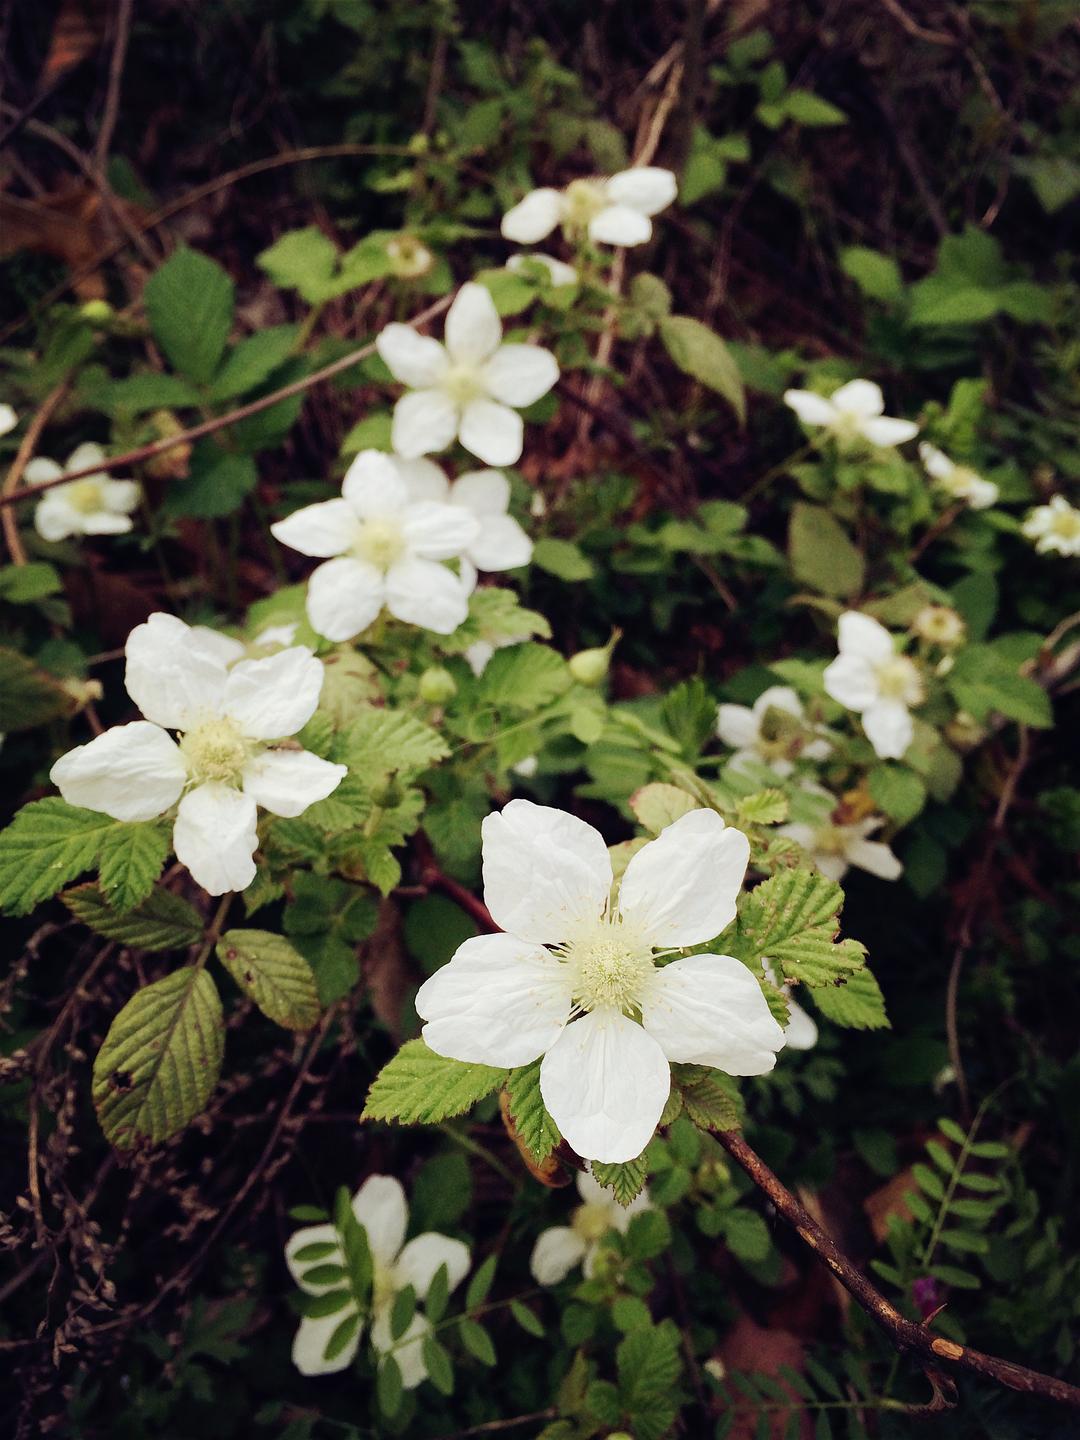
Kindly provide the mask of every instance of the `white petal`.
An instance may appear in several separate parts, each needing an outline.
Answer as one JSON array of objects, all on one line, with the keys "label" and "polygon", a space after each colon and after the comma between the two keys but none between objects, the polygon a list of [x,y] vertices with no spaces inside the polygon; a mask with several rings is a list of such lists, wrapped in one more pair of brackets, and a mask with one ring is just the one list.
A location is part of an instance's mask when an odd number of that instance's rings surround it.
[{"label": "white petal", "polygon": [[498,813],[489,814],[482,823],[484,892],[486,904],[499,928],[528,942],[557,944],[573,937],[578,930],[594,925],[606,907],[613,877],[611,863],[603,838],[594,828],[567,812],[515,798]]},{"label": "white petal", "polygon": [[847,847],[846,856],[851,864],[882,879],[893,881],[899,878],[903,870],[901,862],[886,844],[865,839],[857,839]]},{"label": "white petal", "polygon": [[435,561],[419,558],[405,559],[391,567],[385,578],[386,605],[391,614],[404,622],[441,634],[450,634],[462,624],[468,613],[468,593],[457,576],[445,566]]},{"label": "white petal", "polygon": [[238,724],[246,737],[265,740],[284,738],[296,734],[309,720],[317,707],[324,678],[323,664],[305,646],[294,646],[263,658],[244,660],[233,666],[228,675],[223,702],[223,711]]},{"label": "white petal", "polygon": [[245,889],[255,877],[256,869],[253,857],[258,841],[256,825],[257,814],[255,800],[239,791],[218,783],[211,783],[194,788],[181,799],[173,832],[173,846],[177,859],[185,865],[197,883],[214,896]]},{"label": "white petal", "polygon": [[462,1241],[429,1231],[405,1243],[393,1267],[394,1287],[399,1290],[411,1284],[419,1301],[424,1299],[437,1272],[443,1264],[447,1267],[448,1285],[451,1292],[461,1283],[470,1268],[470,1250]]},{"label": "white petal", "polygon": [[458,432],[459,414],[457,406],[442,389],[423,389],[403,395],[395,405],[392,426],[392,444],[396,453],[407,459],[445,450],[452,444]]},{"label": "white petal", "polygon": [[952,475],[956,467],[940,449],[928,442],[922,442],[918,447],[918,453],[921,461],[928,474],[940,481],[947,481]]},{"label": "white petal", "polygon": [[343,556],[326,562],[314,571],[309,579],[306,602],[306,611],[311,624],[317,633],[337,642],[349,640],[367,628],[377,618],[385,598],[384,576],[373,566],[349,556]]},{"label": "white petal", "polygon": [[491,396],[501,403],[519,409],[527,407],[549,392],[559,379],[559,367],[554,355],[550,351],[539,346],[527,344],[508,344],[500,347],[484,368],[484,383]]},{"label": "white petal", "polygon": [[582,1263],[586,1250],[585,1241],[569,1226],[556,1226],[541,1232],[536,1241],[530,1259],[530,1270],[534,1279],[542,1286],[552,1286],[561,1282],[573,1268]]},{"label": "white petal", "polygon": [[736,902],[749,860],[749,841],[741,831],[726,826],[722,818],[712,810],[698,809],[681,816],[633,856],[621,881],[618,906],[624,920],[656,947],[681,947],[697,944],[719,935],[736,916]]},{"label": "white petal", "polygon": [[206,626],[198,625],[191,627],[191,637],[198,640],[207,653],[217,657],[227,668],[246,655],[246,645],[233,637]]},{"label": "white petal", "polygon": [[[106,453],[103,447],[97,442],[83,442],[75,448],[67,458],[64,468],[66,472],[73,473],[103,464],[106,459]],[[90,479],[106,478],[105,474],[100,473],[84,477]]]},{"label": "white petal", "polygon": [[857,611],[846,611],[840,617],[838,624],[838,648],[842,654],[859,656],[875,664],[879,664],[892,658],[894,652],[893,637],[878,621]]},{"label": "white petal", "polygon": [[462,507],[433,501],[420,501],[407,506],[401,517],[401,527],[410,551],[421,558],[432,560],[456,558],[470,547],[480,536],[480,524],[476,516]]},{"label": "white petal", "polygon": [[392,1266],[402,1248],[408,1221],[408,1207],[403,1187],[396,1177],[374,1174],[366,1179],[352,1199],[352,1207],[355,1218],[365,1228],[372,1257],[386,1268]]},{"label": "white petal", "polygon": [[138,503],[140,491],[138,484],[134,481],[109,479],[102,485],[102,498],[105,508],[109,511],[123,514],[127,514],[135,509]]},{"label": "white petal", "polygon": [[279,542],[307,556],[325,558],[339,555],[348,550],[358,530],[356,515],[343,497],[331,500],[306,506],[270,526],[271,533]]},{"label": "white petal", "polygon": [[788,996],[789,1024],[783,1029],[786,1048],[794,1050],[808,1050],[816,1045],[819,1035],[817,1024],[805,1010]]},{"label": "white petal", "polygon": [[471,453],[488,465],[501,466],[515,464],[520,457],[523,447],[524,424],[520,416],[513,410],[491,400],[477,399],[467,405],[461,417],[459,434],[462,445]]},{"label": "white petal", "polygon": [[225,663],[204,638],[175,616],[157,612],[131,632],[126,643],[125,685],[130,696],[146,718],[161,726],[185,730],[206,716],[218,713],[223,695],[227,673]]},{"label": "white petal", "polygon": [[472,937],[461,944],[451,961],[423,983],[415,999],[416,1011],[426,1022],[422,1036],[431,1050],[448,1058],[500,1067],[514,1067],[530,1063],[555,1043],[569,1016],[572,1003],[564,966],[546,950],[506,934]]},{"label": "white petal", "polygon": [[717,725],[717,736],[729,747],[748,750],[754,746],[759,736],[760,726],[760,717],[748,707],[729,703],[723,703],[718,706]]},{"label": "white petal", "polygon": [[883,416],[863,420],[859,426],[860,433],[872,444],[879,447],[892,447],[905,443],[918,434],[919,428],[916,423],[901,419]]},{"label": "white petal", "polygon": [[0,436],[4,435],[8,433],[18,425],[19,419],[17,414],[13,407],[7,404],[0,404]]},{"label": "white petal", "polygon": [[515,518],[507,515],[483,517],[479,537],[469,546],[468,557],[477,568],[490,572],[499,572],[515,569],[530,563],[533,551],[533,542]]},{"label": "white petal", "polygon": [[431,1332],[431,1325],[422,1314],[415,1314],[401,1337],[396,1340],[392,1337],[390,1307],[378,1311],[373,1321],[371,1333],[372,1346],[381,1354],[392,1354],[400,1370],[403,1388],[407,1390],[415,1389],[427,1376],[427,1370],[423,1355],[423,1341]]},{"label": "white petal", "polygon": [[63,468],[55,461],[46,457],[34,457],[26,465],[23,471],[23,480],[28,484],[37,484],[46,483],[62,476],[64,472]]},{"label": "white petal", "polygon": [[827,878],[836,882],[841,881],[849,868],[847,860],[842,856],[828,851],[818,852],[814,851],[811,858],[819,871]]},{"label": "white petal", "polygon": [[863,728],[876,753],[880,758],[899,759],[905,754],[912,741],[914,733],[913,721],[909,712],[901,702],[896,700],[878,700],[861,713]]},{"label": "white petal", "polygon": [[398,471],[405,484],[409,502],[425,500],[445,503],[449,501],[450,484],[445,473],[438,464],[425,458],[406,459],[395,457]]},{"label": "white petal", "polygon": [[606,207],[590,221],[588,228],[589,238],[595,242],[620,246],[635,246],[647,242],[652,234],[651,219],[627,205],[613,204]]},{"label": "white petal", "polygon": [[783,1030],[771,1014],[760,986],[749,970],[732,956],[696,955],[673,962],[655,972],[642,1004],[642,1024],[671,1061],[712,1066],[732,1075],[758,1075],[770,1071],[784,1042]]},{"label": "white petal", "polygon": [[188,775],[181,751],[168,734],[156,724],[140,721],[114,727],[57,759],[49,776],[69,804],[108,815],[120,821],[143,821],[165,813],[178,800]]},{"label": "white petal", "polygon": [[129,533],[133,528],[133,523],[129,515],[111,513],[105,509],[94,512],[85,513],[82,518],[82,531],[87,535],[103,535]]},{"label": "white petal", "polygon": [[823,674],[823,685],[828,695],[849,710],[862,711],[875,702],[879,694],[879,685],[872,665],[860,656],[842,654],[828,665]]},{"label": "white petal", "polygon": [[970,481],[969,498],[969,503],[972,509],[981,510],[993,506],[999,498],[999,488],[996,483],[977,476]]},{"label": "white petal", "polygon": [[757,715],[763,717],[771,709],[779,710],[801,719],[803,715],[803,708],[797,693],[789,686],[770,686],[754,702],[754,710]]},{"label": "white petal", "polygon": [[479,640],[464,651],[464,656],[474,674],[478,677],[482,675],[487,665],[495,652],[495,646],[489,642]]},{"label": "white petal", "polygon": [[[343,1263],[340,1239],[336,1227],[328,1222],[302,1228],[291,1236],[286,1245],[285,1254],[286,1265],[293,1279],[300,1288],[311,1294],[322,1294],[334,1288],[339,1282],[310,1283],[303,1279],[305,1272],[316,1266],[328,1263]],[[324,1259],[301,1261],[296,1260],[297,1252],[315,1243],[322,1244],[332,1243],[335,1247],[335,1254],[328,1253]]]},{"label": "white petal", "polygon": [[347,767],[327,761],[306,750],[266,750],[254,757],[245,765],[243,773],[243,790],[259,805],[273,814],[285,817],[298,817],[311,805],[325,798],[335,790],[347,773]]},{"label": "white petal", "polygon": [[783,400],[796,414],[803,423],[818,426],[830,426],[837,421],[837,411],[831,401],[813,392],[790,389],[784,392]]},{"label": "white petal", "polygon": [[391,323],[382,330],[376,341],[377,351],[396,379],[402,383],[415,388],[427,388],[437,384],[446,372],[449,362],[444,346],[434,338],[419,335],[411,325]]},{"label": "white petal", "polygon": [[883,414],[884,402],[882,391],[876,383],[858,379],[847,383],[834,392],[831,398],[832,405],[844,414],[862,418],[871,418]]},{"label": "white petal", "polygon": [[529,193],[520,202],[504,215],[501,224],[501,232],[504,237],[518,244],[533,244],[547,237],[559,223],[563,208],[563,197],[560,191],[550,188],[540,188]]},{"label": "white petal", "polygon": [[578,274],[574,267],[551,256],[537,252],[527,254],[516,254],[507,260],[505,268],[512,273],[527,273],[532,264],[540,264],[547,272],[554,287],[577,284]]},{"label": "white petal", "polygon": [[84,518],[63,495],[64,486],[60,486],[55,491],[45,494],[35,507],[34,516],[34,527],[42,538],[51,542],[56,542],[82,532]]},{"label": "white petal", "polygon": [[565,1139],[581,1157],[616,1164],[636,1158],[651,1139],[670,1093],[670,1068],[659,1045],[640,1025],[615,1011],[596,1010],[565,1028],[557,1043],[546,1053],[540,1069],[540,1090],[545,1105]]},{"label": "white petal", "polygon": [[676,199],[677,183],[674,173],[661,167],[638,166],[616,174],[607,182],[606,193],[615,204],[627,206],[647,216],[653,216],[669,206]]},{"label": "white petal", "polygon": [[489,359],[500,345],[502,334],[502,325],[490,291],[483,285],[468,281],[461,287],[446,317],[445,330],[445,345],[453,362],[479,362]]},{"label": "white petal", "polygon": [[486,469],[462,474],[450,487],[450,500],[452,504],[463,507],[477,516],[494,516],[507,514],[511,493],[509,480],[501,471]]},{"label": "white petal", "polygon": [[362,1331],[362,1324],[358,1325],[355,1334],[336,1357],[328,1362],[323,1358],[327,1347],[338,1326],[351,1314],[356,1314],[356,1306],[351,1302],[332,1315],[302,1319],[294,1339],[292,1350],[293,1363],[302,1375],[311,1376],[336,1373],[348,1368],[356,1354]]},{"label": "white petal", "polygon": [[343,480],[342,488],[343,498],[360,519],[380,518],[399,514],[408,502],[408,489],[396,459],[382,452],[368,449],[359,453],[351,463]]}]

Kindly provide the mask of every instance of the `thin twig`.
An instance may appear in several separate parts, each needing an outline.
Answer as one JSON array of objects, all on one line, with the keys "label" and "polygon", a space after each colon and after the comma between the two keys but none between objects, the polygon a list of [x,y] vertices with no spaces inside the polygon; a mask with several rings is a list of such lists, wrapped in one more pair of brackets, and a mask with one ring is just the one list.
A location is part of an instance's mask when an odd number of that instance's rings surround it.
[{"label": "thin twig", "polygon": [[27,464],[33,455],[41,435],[67,390],[69,383],[65,380],[48,395],[32,419],[24,435],[11,465],[0,488],[0,522],[7,547],[14,565],[23,567],[27,562],[27,557],[19,535],[14,512],[6,507],[17,497],[16,489]]},{"label": "thin twig", "polygon": [[130,33],[133,4],[133,0],[119,0],[105,103],[101,123],[94,148],[94,166],[103,180],[108,159],[108,155],[119,114],[120,93]]}]

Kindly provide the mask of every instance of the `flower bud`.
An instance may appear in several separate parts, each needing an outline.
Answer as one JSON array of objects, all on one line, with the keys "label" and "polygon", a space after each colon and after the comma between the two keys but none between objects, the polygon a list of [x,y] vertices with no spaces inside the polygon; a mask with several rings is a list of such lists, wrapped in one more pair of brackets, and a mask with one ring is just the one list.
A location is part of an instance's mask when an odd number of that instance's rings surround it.
[{"label": "flower bud", "polygon": [[418,691],[421,698],[429,704],[442,705],[450,701],[457,692],[457,684],[452,675],[445,667],[433,666],[425,670],[419,678]]},{"label": "flower bud", "polygon": [[80,308],[80,316],[92,324],[104,324],[111,320],[115,313],[113,308],[109,302],[103,299],[93,299],[84,303]]},{"label": "flower bud", "polygon": [[415,279],[427,274],[433,267],[434,257],[431,251],[412,235],[402,234],[392,239],[387,243],[386,250],[393,268],[393,274],[400,279]]},{"label": "flower bud", "polygon": [[914,631],[921,639],[944,648],[953,648],[961,644],[965,638],[966,628],[963,618],[951,607],[936,605],[923,606],[915,617],[913,624]]},{"label": "flower bud", "polygon": [[945,726],[944,733],[947,740],[956,748],[962,751],[968,751],[982,742],[986,734],[984,727],[967,711],[959,711]]},{"label": "flower bud", "polygon": [[621,635],[621,631],[615,630],[606,646],[587,649],[579,652],[570,657],[568,664],[571,675],[578,683],[593,688],[599,687],[607,677],[610,667],[611,654]]}]

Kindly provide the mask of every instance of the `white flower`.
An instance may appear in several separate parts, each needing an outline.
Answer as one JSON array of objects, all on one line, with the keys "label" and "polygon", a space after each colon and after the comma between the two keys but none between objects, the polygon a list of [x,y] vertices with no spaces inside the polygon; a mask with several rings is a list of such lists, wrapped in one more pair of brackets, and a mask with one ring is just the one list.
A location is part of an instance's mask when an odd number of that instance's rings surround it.
[{"label": "white flower", "polygon": [[963,642],[966,632],[966,625],[960,614],[949,606],[931,604],[921,608],[912,622],[912,629],[917,636],[927,642],[946,649],[954,648]]},{"label": "white flower", "polygon": [[393,266],[393,275],[403,279],[415,279],[427,274],[434,266],[435,258],[431,251],[415,237],[405,232],[390,239],[386,246],[386,252]]},{"label": "white flower", "polygon": [[752,761],[764,762],[780,777],[791,775],[796,757],[817,760],[826,759],[831,752],[830,743],[820,738],[805,741],[810,728],[806,723],[802,703],[794,690],[784,686],[772,686],[763,691],[751,707],[726,703],[718,706],[717,731],[719,738],[736,751],[729,763],[737,770]]},{"label": "white flower", "polygon": [[806,425],[824,427],[842,443],[862,439],[877,447],[893,447],[912,439],[918,432],[918,426],[910,421],[884,416],[884,401],[881,389],[875,383],[860,379],[849,382],[838,389],[827,399],[813,392],[800,390],[787,390],[782,398]]},{"label": "white flower", "polygon": [[[0,437],[8,433],[16,427],[19,422],[19,418],[15,410],[9,404],[0,404]],[[543,257],[533,257],[539,259]]]},{"label": "white flower", "polygon": [[[129,532],[132,528],[130,514],[138,505],[139,487],[134,481],[115,480],[103,471],[63,485],[59,485],[44,494],[35,508],[34,525],[40,535],[48,541],[58,541],[76,535],[116,534]],[[32,459],[25,468],[24,477],[28,484],[44,483],[106,460],[104,449],[92,441],[77,446],[62,467],[53,460],[41,457]]]},{"label": "white flower", "polygon": [[531,344],[502,344],[502,326],[491,295],[484,286],[471,282],[463,285],[446,316],[445,343],[418,334],[410,325],[390,323],[377,337],[378,352],[396,379],[411,388],[395,405],[392,429],[392,448],[406,460],[445,450],[458,438],[465,449],[492,467],[514,464],[522,454],[524,426],[517,410],[531,405],[549,391],[560,377],[557,362],[550,351]]},{"label": "white flower", "polygon": [[326,559],[309,578],[306,607],[310,623],[318,633],[338,642],[349,640],[372,624],[384,606],[397,619],[444,635],[460,626],[468,611],[468,587],[442,561],[460,556],[480,538],[480,523],[466,506],[412,499],[399,462],[393,457],[369,449],[358,454],[344,478],[341,498],[309,505],[270,526],[276,539],[306,555]]},{"label": "white flower", "polygon": [[503,217],[501,228],[504,237],[520,244],[533,244],[547,237],[559,224],[570,239],[584,232],[592,242],[631,247],[648,241],[652,233],[651,218],[671,204],[677,196],[677,182],[673,172],[657,167],[634,167],[609,178],[574,179],[564,190],[541,188],[529,193]]},{"label": "white flower", "polygon": [[[356,1354],[366,1320],[370,1319],[372,1346],[381,1357],[392,1353],[399,1367],[404,1388],[413,1390],[427,1376],[422,1347],[432,1325],[417,1311],[401,1337],[394,1341],[390,1328],[394,1297],[410,1285],[418,1301],[424,1300],[439,1269],[445,1264],[450,1291],[460,1284],[469,1269],[470,1253],[465,1243],[431,1231],[404,1243],[409,1210],[401,1184],[393,1176],[371,1175],[351,1201],[354,1216],[366,1233],[374,1270],[370,1315],[362,1315],[342,1276],[314,1280],[307,1278],[327,1265],[343,1268],[345,1260],[341,1234],[332,1222],[306,1227],[293,1234],[285,1250],[286,1263],[295,1282],[309,1295],[321,1296],[340,1288],[348,1298],[331,1314],[302,1320],[293,1342],[292,1360],[303,1375],[336,1373],[348,1367]],[[332,1359],[325,1359],[328,1344],[343,1325],[347,1339]]]},{"label": "white flower", "polygon": [[539,1086],[546,1107],[570,1145],[585,1158],[613,1163],[635,1158],[651,1138],[670,1093],[670,1061],[701,1064],[742,1076],[770,1071],[784,1040],[753,974],[735,958],[696,954],[658,967],[657,959],[719,935],[736,916],[736,900],[748,862],[749,842],[711,810],[691,810],[636,853],[626,868],[615,905],[610,898],[614,870],[600,833],[570,814],[519,799],[483,820],[484,898],[496,924],[506,932],[467,939],[449,963],[424,983],[415,999],[426,1043],[439,1055],[501,1067],[523,1066],[543,1055]]},{"label": "white flower", "polygon": [[466,648],[463,655],[476,677],[482,675],[496,650],[507,648],[529,641],[530,635],[521,635],[517,636],[501,638],[495,641],[480,639]]},{"label": "white flower", "polygon": [[1080,555],[1080,510],[1072,506],[1062,494],[1052,496],[1048,504],[1033,508],[1023,522],[1022,533],[1035,542],[1035,548],[1040,553],[1054,552],[1068,556]]},{"label": "white flower", "polygon": [[576,1183],[582,1204],[575,1208],[568,1226],[549,1227],[538,1236],[530,1260],[531,1273],[538,1283],[545,1286],[557,1285],[576,1266],[581,1265],[586,1279],[592,1278],[603,1237],[611,1230],[625,1234],[634,1215],[651,1208],[647,1189],[643,1189],[627,1207],[619,1204],[610,1188],[602,1187],[589,1172],[578,1172]]},{"label": "white flower", "polygon": [[290,622],[267,626],[257,634],[253,642],[256,647],[263,648],[277,647],[282,648],[289,647],[294,643],[299,624],[295,622]]},{"label": "white flower", "polygon": [[509,481],[501,471],[490,469],[463,473],[452,484],[438,464],[426,459],[397,461],[411,501],[430,501],[459,507],[473,516],[479,528],[477,536],[462,552],[462,574],[469,591],[475,587],[477,570],[496,572],[520,568],[532,559],[533,543],[518,521],[508,514],[511,493]]},{"label": "white flower", "polygon": [[817,823],[792,822],[778,827],[778,833],[792,839],[808,853],[820,872],[833,881],[840,881],[851,865],[885,880],[896,881],[902,873],[902,864],[887,844],[867,838],[882,827],[884,820],[879,816],[873,816],[851,823],[833,823],[832,815],[836,800],[829,792],[816,785],[804,784],[803,790],[828,802],[828,809]]},{"label": "white flower", "polygon": [[793,985],[780,982],[770,961],[763,957],[762,963],[765,976],[773,985],[780,988],[788,1004],[789,1018],[787,1025],[783,1027],[786,1048],[794,1050],[809,1050],[816,1046],[819,1036],[818,1027],[812,1016],[792,998]]},{"label": "white flower", "polygon": [[274,748],[272,743],[296,734],[315,711],[323,681],[323,666],[306,647],[294,647],[262,659],[240,659],[244,652],[239,642],[200,627],[192,628],[174,616],[158,612],[130,633],[126,647],[126,689],[146,719],[115,727],[58,759],[49,776],[69,803],[125,821],[141,821],[165,814],[179,801],[173,831],[173,851],[199,884],[213,895],[242,890],[254,880],[257,805],[279,816],[294,817],[333,792],[347,769],[296,748]]},{"label": "white flower", "polygon": [[918,446],[918,453],[927,472],[937,483],[939,487],[955,500],[965,501],[972,509],[979,510],[987,508],[995,504],[999,496],[999,488],[995,483],[980,476],[971,468],[954,463],[938,448],[926,441]]},{"label": "white flower", "polygon": [[546,271],[553,287],[573,285],[577,283],[578,275],[574,267],[549,255],[537,251],[525,254],[515,254],[506,261],[505,268],[512,273],[528,275],[532,266],[539,265]]},{"label": "white flower", "polygon": [[840,616],[838,641],[839,655],[825,670],[823,679],[826,692],[845,708],[860,713],[864,730],[878,757],[896,759],[902,757],[912,741],[914,731],[909,709],[924,702],[925,693],[922,677],[912,660],[896,653],[891,634],[874,619],[858,612],[848,611]]}]

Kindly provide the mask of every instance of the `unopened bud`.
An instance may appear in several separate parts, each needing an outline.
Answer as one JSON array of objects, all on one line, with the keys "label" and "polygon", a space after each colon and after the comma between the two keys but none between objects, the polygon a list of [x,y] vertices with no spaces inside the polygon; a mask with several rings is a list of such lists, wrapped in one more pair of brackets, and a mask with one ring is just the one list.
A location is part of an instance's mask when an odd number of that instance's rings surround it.
[{"label": "unopened bud", "polygon": [[68,677],[60,681],[61,688],[76,701],[79,711],[87,705],[102,699],[104,692],[102,684],[99,680]]},{"label": "unopened bud", "polygon": [[448,703],[457,692],[457,684],[450,672],[445,667],[437,666],[426,669],[419,678],[418,691],[421,698],[429,704],[440,705]]},{"label": "unopened bud", "polygon": [[599,687],[605,680],[609,672],[612,652],[621,637],[621,631],[615,630],[606,646],[587,649],[579,652],[570,657],[568,664],[571,675],[578,683],[593,688]]},{"label": "unopened bud", "polygon": [[946,606],[929,605],[922,608],[915,617],[913,624],[914,631],[920,638],[944,648],[952,648],[961,644],[965,638],[966,630],[965,622],[956,610]]},{"label": "unopened bud", "polygon": [[401,279],[416,279],[426,274],[433,268],[434,258],[432,252],[415,237],[407,234],[403,234],[390,240],[387,244],[387,254],[392,264],[394,276]]},{"label": "unopened bud", "polygon": [[970,750],[982,742],[986,734],[984,727],[967,711],[959,711],[945,726],[944,734],[950,743],[961,751]]},{"label": "unopened bud", "polygon": [[93,299],[84,303],[80,308],[80,316],[92,324],[101,324],[106,323],[112,319],[115,313],[111,304],[103,299]]}]

